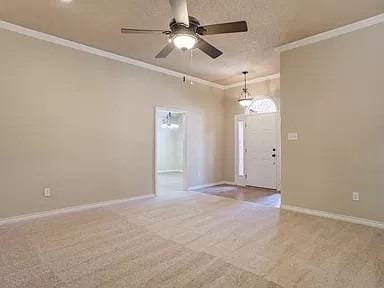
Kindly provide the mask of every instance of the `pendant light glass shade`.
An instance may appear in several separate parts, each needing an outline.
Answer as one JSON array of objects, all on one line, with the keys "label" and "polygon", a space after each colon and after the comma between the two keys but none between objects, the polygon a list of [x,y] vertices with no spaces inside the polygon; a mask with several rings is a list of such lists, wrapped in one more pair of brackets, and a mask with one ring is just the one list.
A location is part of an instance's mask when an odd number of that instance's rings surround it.
[{"label": "pendant light glass shade", "polygon": [[253,100],[254,99],[239,99],[238,101],[241,106],[246,107],[250,106]]}]

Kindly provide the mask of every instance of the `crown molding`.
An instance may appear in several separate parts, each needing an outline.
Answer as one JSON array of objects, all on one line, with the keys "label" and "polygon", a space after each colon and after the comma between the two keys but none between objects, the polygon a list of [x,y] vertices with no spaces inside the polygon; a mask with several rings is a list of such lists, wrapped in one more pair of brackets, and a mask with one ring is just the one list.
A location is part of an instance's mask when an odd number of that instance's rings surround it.
[{"label": "crown molding", "polygon": [[[280,73],[276,73],[278,74],[273,74],[266,76],[253,79],[249,80],[247,80],[247,84],[251,84],[263,82],[270,80],[277,79],[281,78],[280,77]],[[225,90],[236,87],[242,86],[244,85],[244,81],[243,81],[224,86],[224,88]]]},{"label": "crown molding", "polygon": [[186,76],[188,80],[208,86],[224,90],[225,86],[202,79],[188,75],[172,70],[161,67],[123,56],[99,49],[82,44],[72,41],[48,34],[24,27],[4,21],[0,21],[0,29],[11,31],[20,34],[44,41],[58,45],[74,49],[91,54],[117,61],[132,65],[157,72],[183,79],[182,78]]},{"label": "crown molding", "polygon": [[300,40],[282,45],[274,49],[276,52],[280,53],[301,47],[319,42],[325,40],[342,35],[355,31],[368,27],[384,22],[384,13],[350,24],[328,31],[311,36]]},{"label": "crown molding", "polygon": [[[171,76],[181,79],[186,76],[188,80],[208,86],[224,90],[244,85],[240,82],[228,85],[222,85],[196,77],[188,75],[172,70],[127,57],[116,54],[69,40],[38,31],[18,25],[3,21],[0,20],[0,29],[6,30],[47,42],[88,53],[135,66]],[[254,79],[247,81],[250,84],[263,82],[269,80],[280,78],[280,74],[274,74]]]}]

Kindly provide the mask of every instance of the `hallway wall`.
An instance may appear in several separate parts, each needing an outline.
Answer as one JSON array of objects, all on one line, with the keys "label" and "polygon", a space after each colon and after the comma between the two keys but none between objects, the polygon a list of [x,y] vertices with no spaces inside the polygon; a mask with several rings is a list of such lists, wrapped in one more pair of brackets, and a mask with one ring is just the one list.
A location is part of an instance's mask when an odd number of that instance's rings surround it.
[{"label": "hallway wall", "polygon": [[180,127],[176,129],[161,128],[161,123],[165,116],[162,116],[157,119],[158,126],[157,131],[157,145],[158,149],[157,160],[157,171],[160,172],[183,171],[184,167],[184,132],[185,127],[183,121],[183,115],[173,113],[173,116],[178,118],[178,123]]}]

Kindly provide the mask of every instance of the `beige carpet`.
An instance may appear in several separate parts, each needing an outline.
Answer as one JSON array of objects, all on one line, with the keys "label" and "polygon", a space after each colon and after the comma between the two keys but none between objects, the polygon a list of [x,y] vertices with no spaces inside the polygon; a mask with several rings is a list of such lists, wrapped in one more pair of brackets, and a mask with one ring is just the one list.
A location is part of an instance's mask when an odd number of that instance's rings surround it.
[{"label": "beige carpet", "polygon": [[0,287],[82,287],[241,287],[350,287],[355,288],[384,287],[384,234],[382,230],[301,215],[276,209],[220,197],[192,192],[132,202],[118,205],[5,226],[0,226]]}]

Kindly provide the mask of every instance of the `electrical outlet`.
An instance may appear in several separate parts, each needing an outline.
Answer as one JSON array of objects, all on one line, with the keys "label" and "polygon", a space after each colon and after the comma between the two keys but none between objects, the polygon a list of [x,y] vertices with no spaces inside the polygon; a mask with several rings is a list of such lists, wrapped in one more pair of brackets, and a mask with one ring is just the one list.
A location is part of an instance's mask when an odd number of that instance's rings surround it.
[{"label": "electrical outlet", "polygon": [[44,197],[51,197],[51,188],[47,187],[45,189],[44,187],[44,192],[43,193]]},{"label": "electrical outlet", "polygon": [[201,176],[200,169],[197,169],[197,176],[200,177]]},{"label": "electrical outlet", "polygon": [[353,192],[352,199],[354,201],[359,201],[359,192]]}]

